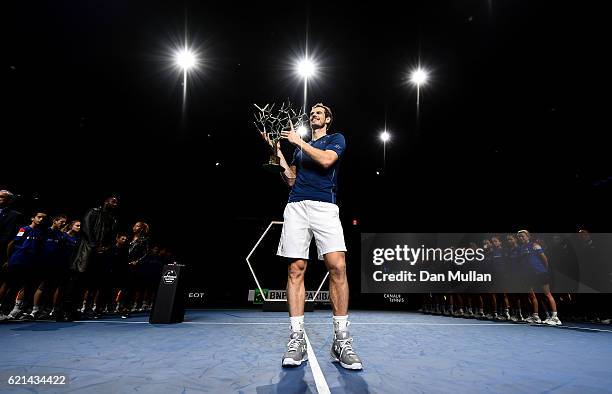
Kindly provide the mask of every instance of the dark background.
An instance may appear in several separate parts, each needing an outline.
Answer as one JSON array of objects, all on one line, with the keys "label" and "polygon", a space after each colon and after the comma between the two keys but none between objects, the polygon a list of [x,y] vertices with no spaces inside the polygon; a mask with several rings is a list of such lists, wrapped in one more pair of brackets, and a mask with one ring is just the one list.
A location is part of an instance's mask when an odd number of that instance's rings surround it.
[{"label": "dark background", "polygon": [[[347,137],[347,150],[341,166],[339,199],[354,275],[357,279],[359,232],[513,232],[518,230],[573,232],[579,227],[609,232],[611,187],[606,125],[609,63],[604,59],[609,46],[602,10],[578,2],[516,1],[456,1],[381,2],[360,4],[353,2],[255,2],[245,5],[234,2],[147,2],[100,1],[5,5],[5,36],[0,186],[21,195],[16,206],[26,213],[38,206],[77,217],[101,201],[106,192],[121,193],[121,221],[125,228],[138,219],[150,222],[156,242],[171,246],[181,261],[194,267],[193,283],[212,292],[211,302],[244,303],[247,288],[254,287],[243,259],[271,219],[281,219],[288,191],[278,178],[260,169],[268,154],[252,123],[253,105],[289,99],[302,106],[302,82],[294,75],[293,62],[303,53],[307,34],[309,53],[319,62],[320,75],[309,87],[309,104],[321,101],[332,107],[335,117],[332,129]],[[188,83],[187,107],[183,112],[180,74],[171,67],[172,44],[184,37],[186,28],[189,42],[200,49],[203,67]],[[407,74],[419,61],[431,71],[431,82],[421,90],[421,126],[416,129],[415,90],[406,83]],[[377,136],[386,124],[392,134],[384,170],[382,145]],[[276,240],[272,240],[259,267],[283,265],[272,256]],[[353,280],[352,292],[358,292],[358,280]],[[282,288],[282,281],[265,287]]]}]

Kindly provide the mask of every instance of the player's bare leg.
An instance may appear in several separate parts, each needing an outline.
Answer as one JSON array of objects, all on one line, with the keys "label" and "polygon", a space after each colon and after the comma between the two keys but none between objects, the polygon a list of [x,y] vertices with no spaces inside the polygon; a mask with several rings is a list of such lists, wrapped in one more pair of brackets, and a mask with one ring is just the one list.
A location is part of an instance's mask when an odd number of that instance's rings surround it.
[{"label": "player's bare leg", "polygon": [[304,277],[307,265],[307,261],[303,259],[299,259],[291,262],[288,267],[287,290],[287,301],[291,324],[291,331],[290,340],[287,345],[287,349],[282,359],[282,366],[299,366],[302,362],[307,360],[307,354],[306,341],[304,335],[304,312],[305,294]]},{"label": "player's bare leg", "polygon": [[304,316],[305,292],[304,277],[308,261],[301,259],[290,262],[288,269],[287,288],[287,298],[289,313],[290,317]]},{"label": "player's bare leg", "polygon": [[351,346],[353,338],[349,335],[348,326],[348,311],[349,291],[346,273],[345,252],[331,252],[324,255],[325,263],[329,273],[330,283],[330,296],[332,304],[333,316],[334,339],[332,344],[331,353],[332,360],[340,363],[342,367],[349,369],[356,370],[362,369],[362,362]]}]

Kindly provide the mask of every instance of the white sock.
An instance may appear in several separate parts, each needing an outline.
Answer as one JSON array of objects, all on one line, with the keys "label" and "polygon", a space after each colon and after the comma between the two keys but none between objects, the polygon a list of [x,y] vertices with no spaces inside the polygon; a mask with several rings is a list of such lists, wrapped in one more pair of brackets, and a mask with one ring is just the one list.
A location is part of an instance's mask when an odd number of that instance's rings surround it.
[{"label": "white sock", "polygon": [[334,332],[342,331],[346,331],[348,326],[348,315],[344,315],[346,316],[333,316],[333,326]]},{"label": "white sock", "polygon": [[552,318],[557,318],[557,312],[555,311],[553,312],[552,313]]},{"label": "white sock", "polygon": [[22,310],[22,308],[24,304],[22,300],[18,300],[16,301],[15,302],[14,307],[12,311],[11,310],[11,314],[16,313]]},{"label": "white sock", "polygon": [[300,315],[302,316],[294,316],[290,317],[291,327],[291,331],[294,332],[302,332],[304,329],[304,315]]},{"label": "white sock", "polygon": [[37,305],[33,306],[32,313],[36,313],[40,310],[39,306],[35,306]]}]

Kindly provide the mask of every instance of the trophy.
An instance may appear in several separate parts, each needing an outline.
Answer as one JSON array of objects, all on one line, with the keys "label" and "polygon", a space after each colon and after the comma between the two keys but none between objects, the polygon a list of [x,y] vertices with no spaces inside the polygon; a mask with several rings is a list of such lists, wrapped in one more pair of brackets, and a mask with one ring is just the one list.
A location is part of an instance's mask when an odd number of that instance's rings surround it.
[{"label": "trophy", "polygon": [[307,125],[308,119],[303,110],[296,111],[292,108],[291,103],[288,101],[284,103],[275,111],[276,104],[266,104],[263,108],[254,103],[257,110],[255,114],[255,119],[254,123],[260,133],[265,133],[272,143],[272,147],[273,151],[267,163],[263,164],[263,168],[269,172],[280,173],[284,171],[280,164],[280,160],[278,156],[278,141],[280,140],[282,130],[290,130],[290,121],[293,122],[294,128],[298,129]]}]

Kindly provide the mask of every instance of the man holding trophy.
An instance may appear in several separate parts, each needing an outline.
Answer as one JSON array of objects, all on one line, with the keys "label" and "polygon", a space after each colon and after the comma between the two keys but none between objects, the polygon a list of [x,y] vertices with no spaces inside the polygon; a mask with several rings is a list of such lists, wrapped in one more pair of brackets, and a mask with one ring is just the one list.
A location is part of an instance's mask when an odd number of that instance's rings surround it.
[{"label": "man holding trophy", "polygon": [[[346,369],[362,370],[361,360],[352,348],[352,339],[348,331],[348,306],[349,294],[345,258],[346,248],[336,198],[338,167],[345,148],[345,137],[339,133],[327,134],[333,118],[329,107],[319,103],[312,107],[309,118],[313,139],[306,143],[295,130],[291,116],[287,117],[287,129],[275,134],[263,127],[260,131],[263,138],[270,146],[273,154],[266,168],[280,172],[283,179],[291,189],[288,202],[284,211],[284,222],[277,254],[289,259],[287,290],[287,299],[291,325],[290,340],[282,360],[282,366],[296,366],[307,360],[307,347],[304,335],[304,309],[305,297],[304,276],[309,255],[309,247],[314,234],[319,260],[324,260],[330,279],[330,294],[333,312],[333,326],[334,338],[331,350],[332,359]],[[286,140],[296,147],[290,165],[280,150],[280,140]]]}]

